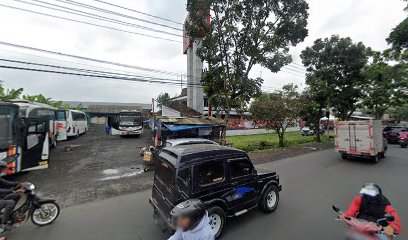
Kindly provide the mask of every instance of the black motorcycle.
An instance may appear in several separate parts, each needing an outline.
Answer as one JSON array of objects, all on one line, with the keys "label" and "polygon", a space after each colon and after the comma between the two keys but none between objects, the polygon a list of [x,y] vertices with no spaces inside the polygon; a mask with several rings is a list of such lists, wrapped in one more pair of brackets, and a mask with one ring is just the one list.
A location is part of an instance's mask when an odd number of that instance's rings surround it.
[{"label": "black motorcycle", "polygon": [[[26,221],[30,218],[35,225],[42,226],[48,225],[54,222],[58,217],[60,213],[60,208],[55,199],[45,198],[39,197],[35,192],[35,185],[31,183],[27,183],[22,186],[15,187],[13,190],[23,189],[25,192],[25,196],[24,203],[12,212],[11,219],[11,225],[15,226],[21,223]],[[3,218],[3,210],[0,214],[0,218]]]}]

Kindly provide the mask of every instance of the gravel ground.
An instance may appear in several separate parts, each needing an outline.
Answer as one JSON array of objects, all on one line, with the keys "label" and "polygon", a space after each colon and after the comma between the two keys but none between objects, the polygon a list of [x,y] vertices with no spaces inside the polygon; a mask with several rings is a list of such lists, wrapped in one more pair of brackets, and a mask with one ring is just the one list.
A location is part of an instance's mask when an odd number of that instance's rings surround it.
[{"label": "gravel ground", "polygon": [[[51,150],[51,163],[49,169],[35,171],[14,176],[11,178],[20,181],[28,181],[37,185],[38,190],[47,196],[56,198],[60,205],[65,207],[87,202],[94,201],[137,192],[143,190],[149,189],[152,185],[153,171],[146,171],[142,158],[139,153],[141,148],[149,145],[149,131],[145,131],[143,135],[138,138],[111,136],[107,140],[104,135],[103,126],[90,126],[90,131],[80,137],[59,143],[55,150]],[[310,152],[322,150],[333,147],[333,143],[326,143],[316,144],[316,143],[288,149],[280,149],[272,151],[255,152],[249,153],[251,160],[256,164],[292,157]],[[71,145],[72,151],[66,152],[64,148]]]},{"label": "gravel ground", "polygon": [[[144,172],[144,167],[142,158],[139,153],[141,148],[149,145],[148,131],[138,138],[134,137],[127,137],[111,136],[106,140],[103,128],[103,126],[90,126],[90,131],[80,137],[59,143],[55,150],[51,150],[51,160],[50,169],[34,171],[12,177],[18,181],[29,181],[35,183],[39,191],[43,192],[45,195],[56,198],[62,206],[69,206],[90,201],[98,200],[115,196],[131,193],[150,188],[153,174],[152,172]],[[66,152],[64,148],[71,145],[72,151]]]}]

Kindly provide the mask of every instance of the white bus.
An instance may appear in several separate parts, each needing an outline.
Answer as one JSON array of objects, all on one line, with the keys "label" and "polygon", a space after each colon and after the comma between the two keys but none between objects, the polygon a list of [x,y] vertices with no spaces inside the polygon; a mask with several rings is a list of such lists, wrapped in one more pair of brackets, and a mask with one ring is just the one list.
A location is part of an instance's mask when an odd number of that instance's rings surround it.
[{"label": "white bus", "polygon": [[88,124],[86,115],[84,112],[77,110],[56,110],[57,130],[57,140],[60,141],[66,140],[70,137],[76,137],[80,135],[85,133],[88,129]]},{"label": "white bus", "polygon": [[108,118],[108,124],[111,128],[111,134],[113,135],[128,136],[140,136],[143,132],[143,120],[142,115],[140,111],[135,111],[123,110],[116,116],[112,116]]},{"label": "white bus", "polygon": [[50,122],[48,116],[44,114],[38,114],[42,111],[34,111],[22,118],[21,114],[28,109],[21,110],[19,105],[8,102],[4,102],[0,101],[0,159],[8,164],[9,170],[8,174],[14,174],[23,171],[28,171],[47,168],[49,164],[49,126]]},{"label": "white bus", "polygon": [[48,126],[47,134],[48,136],[48,143],[51,148],[55,147],[57,143],[57,125],[55,120],[55,114],[56,108],[46,104],[34,102],[32,102],[25,100],[11,100],[9,101],[19,106],[19,110],[20,116],[24,119],[45,119],[49,121],[47,124]]}]

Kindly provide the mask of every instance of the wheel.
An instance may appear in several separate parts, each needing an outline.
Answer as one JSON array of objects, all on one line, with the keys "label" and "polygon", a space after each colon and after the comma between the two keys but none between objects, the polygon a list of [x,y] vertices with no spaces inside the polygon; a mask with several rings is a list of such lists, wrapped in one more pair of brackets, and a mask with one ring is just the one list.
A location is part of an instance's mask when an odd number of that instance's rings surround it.
[{"label": "wheel", "polygon": [[381,158],[385,158],[385,151],[381,152],[380,151],[379,155]]},{"label": "wheel", "polygon": [[347,160],[347,155],[345,154],[343,154],[341,155],[342,159]]},{"label": "wheel", "polygon": [[270,213],[276,210],[277,207],[279,202],[279,191],[277,187],[273,185],[267,188],[263,194],[260,200],[260,207],[262,211],[266,213]]},{"label": "wheel", "polygon": [[208,213],[210,221],[210,225],[212,230],[215,237],[216,238],[218,238],[221,234],[225,225],[226,219],[226,215],[223,209],[217,206],[212,206],[208,209]]},{"label": "wheel", "polygon": [[379,154],[376,155],[371,157],[371,158],[374,163],[378,163],[380,161]]},{"label": "wheel", "polygon": [[46,202],[48,203],[44,203],[37,208],[32,211],[31,216],[31,221],[36,225],[41,226],[45,226],[50,224],[54,222],[58,217],[60,213],[60,208],[58,204],[54,202]]},{"label": "wheel", "polygon": [[407,148],[407,144],[405,143],[400,143],[401,148]]}]

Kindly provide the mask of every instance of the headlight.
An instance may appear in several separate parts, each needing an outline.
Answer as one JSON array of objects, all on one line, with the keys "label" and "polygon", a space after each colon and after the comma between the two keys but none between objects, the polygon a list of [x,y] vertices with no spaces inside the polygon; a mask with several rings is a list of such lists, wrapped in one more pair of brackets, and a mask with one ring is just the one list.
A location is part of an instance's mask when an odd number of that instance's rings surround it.
[{"label": "headlight", "polygon": [[30,183],[27,183],[25,187],[26,189],[32,191],[36,188],[34,184]]}]

